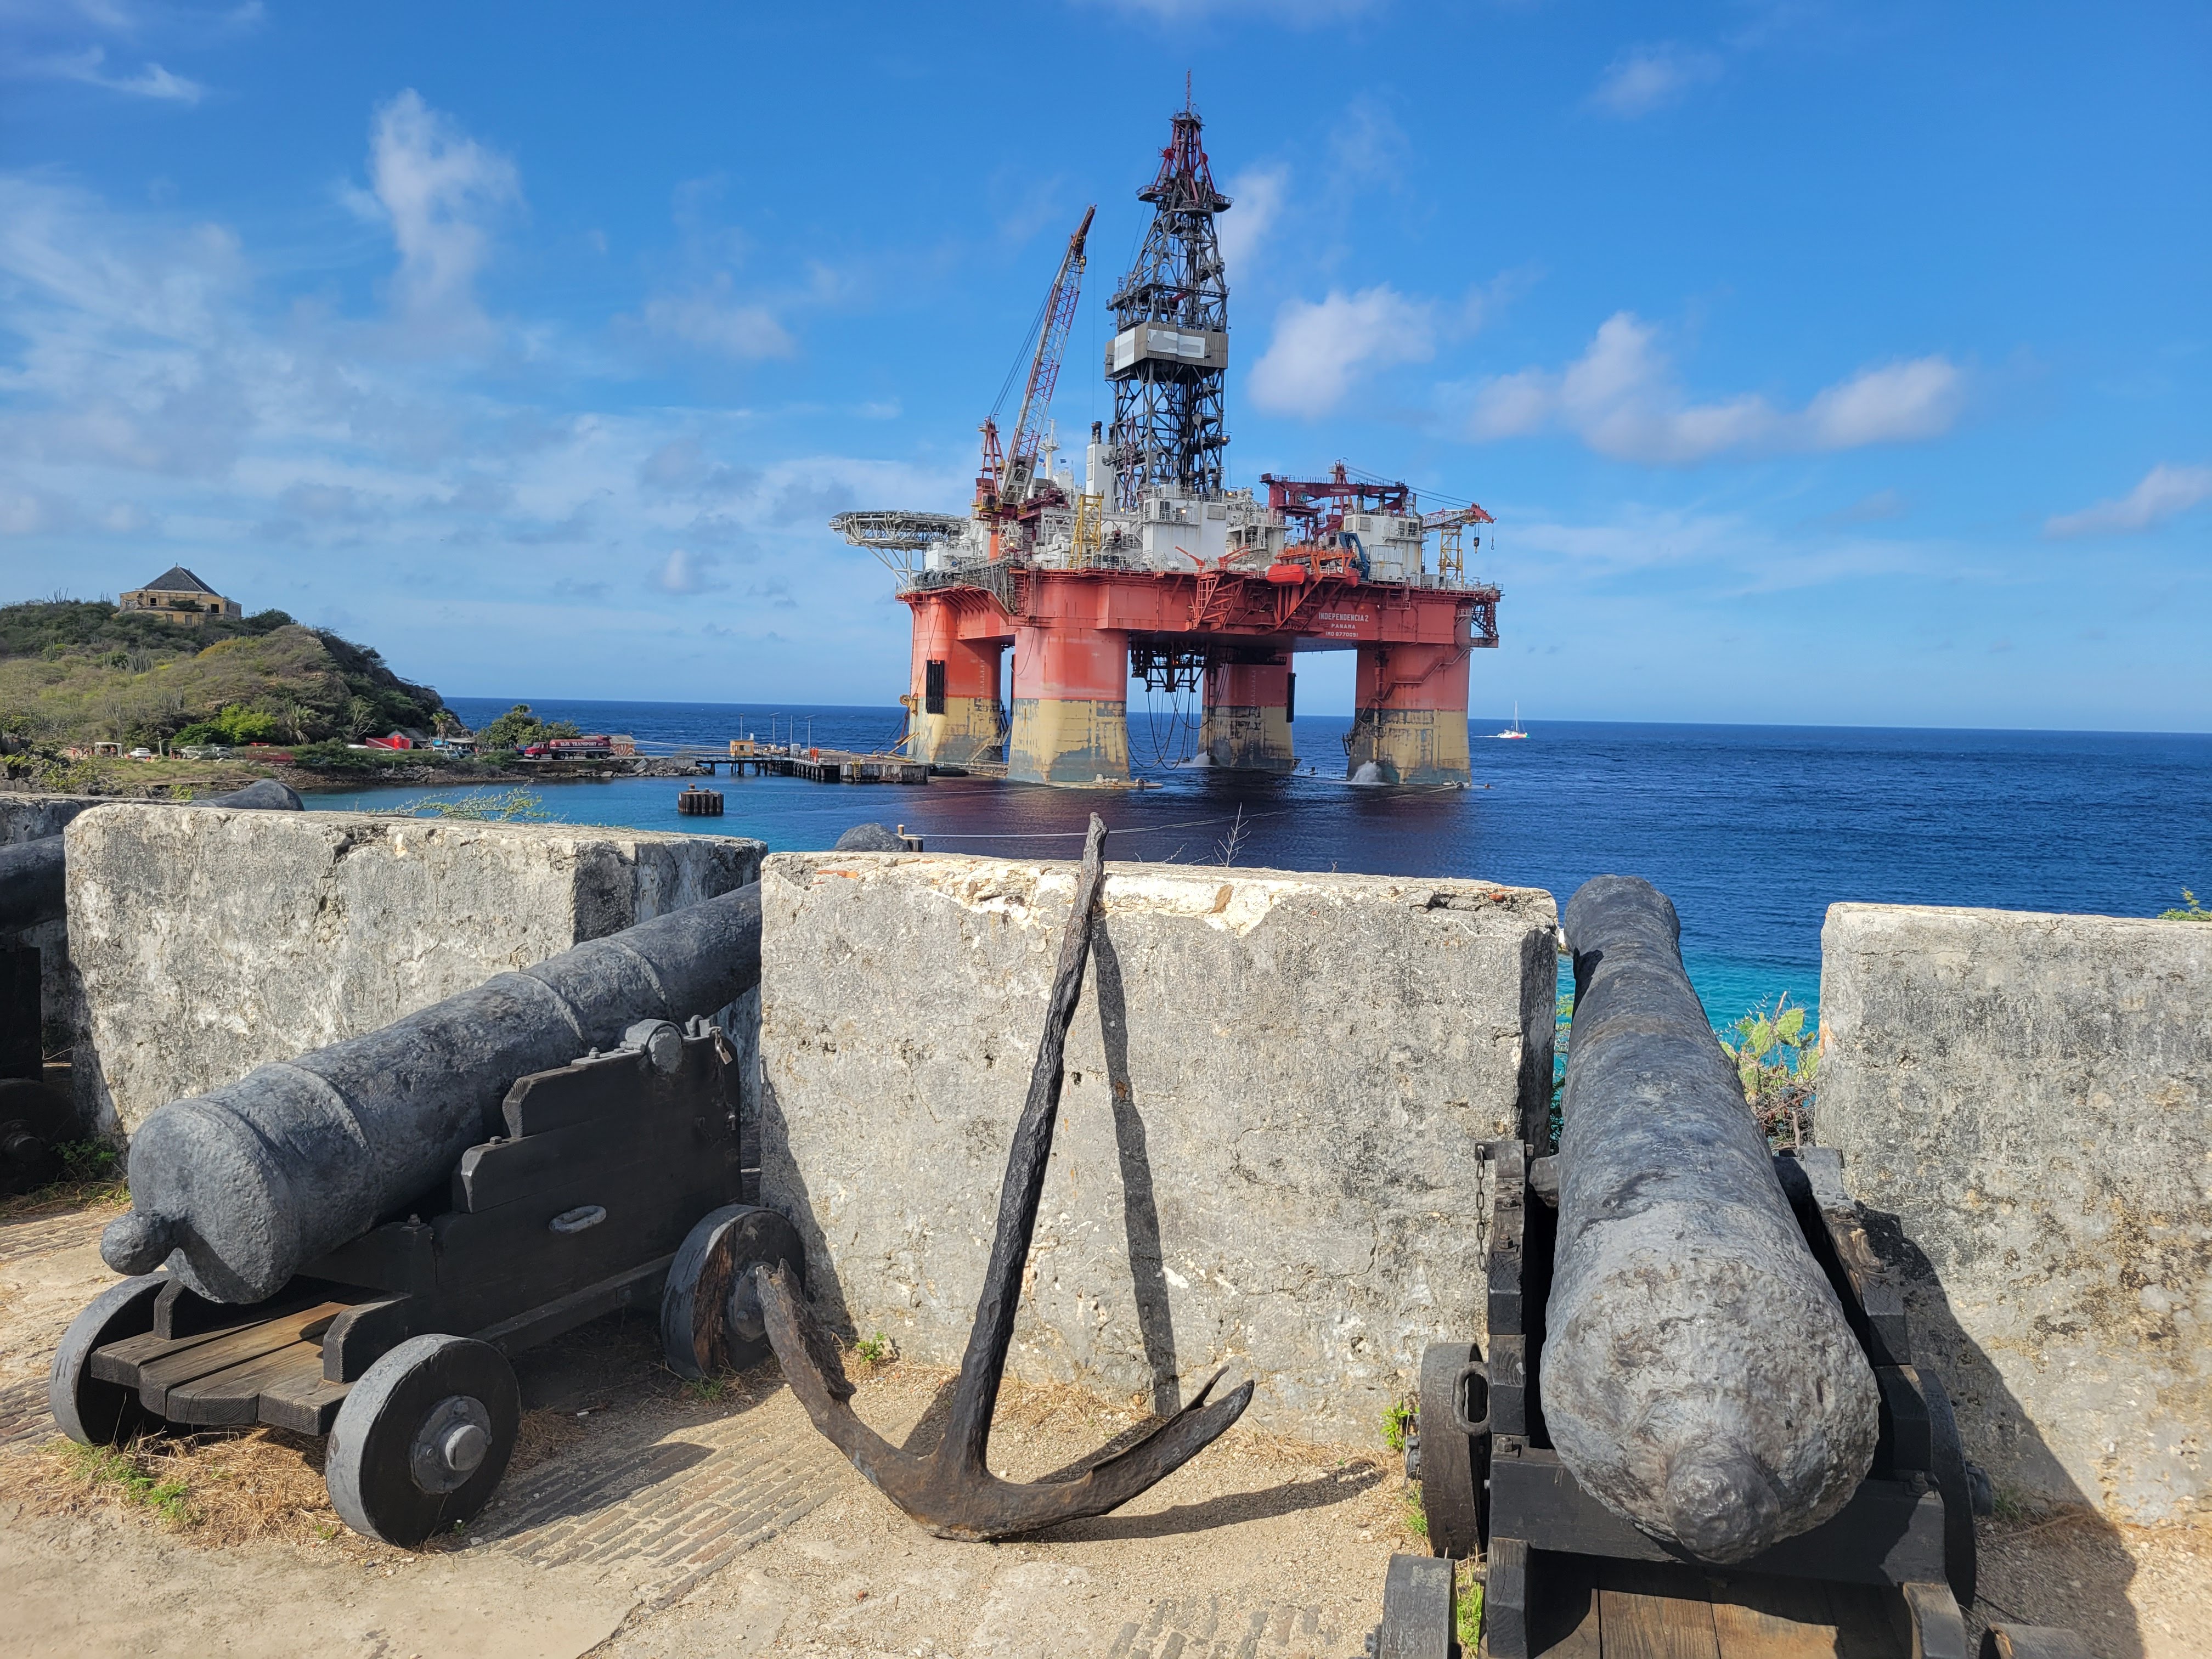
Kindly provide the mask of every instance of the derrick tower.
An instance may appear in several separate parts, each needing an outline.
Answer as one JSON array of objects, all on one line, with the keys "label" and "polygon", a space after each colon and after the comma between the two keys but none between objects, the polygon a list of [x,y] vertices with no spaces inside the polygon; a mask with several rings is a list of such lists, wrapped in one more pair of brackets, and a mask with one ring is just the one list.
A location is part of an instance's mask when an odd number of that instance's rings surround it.
[{"label": "derrick tower", "polygon": [[1117,331],[1107,350],[1105,371],[1115,391],[1111,442],[1116,507],[1138,512],[1148,489],[1187,497],[1217,496],[1224,484],[1224,389],[1227,349],[1227,284],[1213,220],[1232,204],[1214,185],[1201,139],[1203,121],[1188,104],[1172,117],[1171,136],[1154,180],[1138,198],[1154,206],[1154,216],[1137,260],[1110,301]]}]

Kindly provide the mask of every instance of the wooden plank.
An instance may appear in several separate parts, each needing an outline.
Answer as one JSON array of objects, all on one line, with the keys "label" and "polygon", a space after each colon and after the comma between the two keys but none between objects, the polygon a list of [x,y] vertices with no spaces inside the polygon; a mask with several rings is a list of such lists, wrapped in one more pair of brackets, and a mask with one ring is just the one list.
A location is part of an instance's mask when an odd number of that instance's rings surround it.
[{"label": "wooden plank", "polygon": [[1590,1557],[1536,1552],[1531,1560],[1530,1649],[1543,1659],[1602,1659],[1601,1626],[1595,1567]]},{"label": "wooden plank", "polygon": [[1486,1357],[1492,1432],[1498,1436],[1522,1436],[1528,1433],[1529,1396],[1527,1376],[1526,1339],[1520,1335],[1499,1334],[1493,1329]]},{"label": "wooden plank", "polygon": [[167,1390],[300,1341],[311,1332],[319,1339],[321,1328],[345,1310],[347,1304],[325,1303],[201,1343],[193,1343],[178,1352],[155,1358],[138,1368],[137,1385],[145,1408],[165,1416]]},{"label": "wooden plank", "polygon": [[690,1104],[694,1110],[730,1115],[736,1109],[728,1079],[710,1037],[684,1040],[683,1062],[673,1074],[657,1072],[643,1054],[616,1054],[519,1079],[503,1102],[503,1114],[510,1136],[522,1138],[597,1119],[631,1121],[647,1111]]},{"label": "wooden plank", "polygon": [[1879,1365],[1874,1369],[1879,1389],[1882,1443],[1878,1447],[1875,1470],[1890,1475],[1905,1472],[1928,1472],[1933,1468],[1933,1444],[1929,1412],[1917,1369],[1911,1366]]},{"label": "wooden plank", "polygon": [[1493,1534],[1489,1541],[1486,1575],[1486,1595],[1480,1649],[1481,1659],[1532,1659],[1529,1636],[1529,1570],[1531,1553],[1524,1540]]},{"label": "wooden plank", "polygon": [[1910,1659],[1909,1650],[1898,1629],[1897,1591],[1872,1586],[1832,1583],[1827,1585],[1831,1616],[1836,1630],[1832,1649],[1837,1659]]},{"label": "wooden plank", "polygon": [[1719,1649],[1705,1578],[1700,1571],[1685,1566],[1605,1559],[1596,1565],[1603,1659],[1719,1659]]},{"label": "wooden plank", "polygon": [[452,1179],[454,1206],[477,1213],[572,1182],[578,1170],[608,1174],[642,1163],[673,1161],[735,1139],[727,1133],[709,1135],[695,1127],[696,1113],[643,1112],[632,1122],[595,1121],[470,1148],[463,1155]]},{"label": "wooden plank", "polygon": [[259,1404],[260,1419],[270,1425],[307,1435],[321,1436],[329,1434],[339,1407],[350,1390],[350,1383],[334,1383],[319,1376],[294,1375],[283,1376],[262,1389]]},{"label": "wooden plank", "polygon": [[667,1270],[675,1258],[672,1254],[479,1330],[474,1337],[512,1355],[620,1308],[647,1303],[657,1307]]},{"label": "wooden plank", "polygon": [[243,1425],[260,1420],[260,1398],[264,1389],[295,1375],[321,1380],[320,1344],[316,1340],[295,1342],[220,1371],[168,1389],[162,1414],[171,1421],[205,1425]]},{"label": "wooden plank", "polygon": [[1758,1575],[1733,1575],[1724,1580],[1709,1582],[1711,1615],[1721,1659],[1834,1659],[1836,1634],[1826,1585],[1817,1581],[1776,1578]]},{"label": "wooden plank", "polygon": [[201,1304],[206,1309],[216,1309],[231,1316],[204,1329],[192,1328],[202,1318],[194,1313],[178,1322],[185,1326],[182,1335],[164,1334],[161,1318],[173,1286],[167,1286],[157,1298],[155,1330],[104,1346],[93,1355],[91,1370],[95,1379],[137,1387],[143,1368],[155,1362],[178,1358],[189,1352],[318,1306],[325,1299],[285,1294],[243,1308],[222,1308],[221,1304]]}]

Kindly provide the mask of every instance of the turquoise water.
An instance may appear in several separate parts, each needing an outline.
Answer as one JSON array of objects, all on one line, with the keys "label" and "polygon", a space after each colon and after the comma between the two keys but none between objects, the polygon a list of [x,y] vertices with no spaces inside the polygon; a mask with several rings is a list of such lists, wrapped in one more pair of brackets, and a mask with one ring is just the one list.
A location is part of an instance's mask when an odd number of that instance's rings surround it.
[{"label": "turquoise water", "polygon": [[[542,787],[547,810],[566,821],[758,836],[775,850],[824,848],[855,822],[902,823],[937,848],[1029,856],[1071,854],[1093,809],[1113,828],[1119,856],[1218,862],[1224,840],[1237,835],[1237,863],[1268,867],[1470,877],[1547,888],[1564,902],[1582,881],[1602,872],[1644,875],[1671,896],[1682,919],[1685,963],[1717,1024],[1786,993],[1796,1004],[1817,1005],[1820,924],[1831,902],[1862,901],[2147,915],[2179,903],[2182,886],[2212,894],[2212,736],[1994,732],[1530,722],[1528,742],[1475,741],[1474,790],[1358,789],[1342,781],[1345,719],[1302,715],[1293,727],[1304,772],[1274,780],[1164,767],[1188,734],[1188,724],[1131,707],[1138,774],[1158,788],[1107,794],[941,779],[924,787],[833,787],[780,778],[722,779],[726,815],[719,820],[680,819],[674,804],[682,780],[635,779]],[[731,735],[783,736],[789,720],[819,746],[874,748],[897,734],[899,710],[544,702],[539,715],[719,751]],[[314,796],[316,808],[387,808],[427,792],[404,788]],[[456,711],[475,724],[503,712],[504,702],[455,700]],[[1504,726],[1504,715],[1477,716],[1478,734]]]}]

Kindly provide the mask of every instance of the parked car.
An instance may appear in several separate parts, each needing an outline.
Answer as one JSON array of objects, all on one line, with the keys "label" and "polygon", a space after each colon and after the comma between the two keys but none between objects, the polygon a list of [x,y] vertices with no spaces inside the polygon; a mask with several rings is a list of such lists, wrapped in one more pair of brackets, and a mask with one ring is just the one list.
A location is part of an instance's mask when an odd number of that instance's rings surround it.
[{"label": "parked car", "polygon": [[136,760],[149,760],[155,757],[152,750],[143,746],[135,748],[129,751],[128,757]]}]

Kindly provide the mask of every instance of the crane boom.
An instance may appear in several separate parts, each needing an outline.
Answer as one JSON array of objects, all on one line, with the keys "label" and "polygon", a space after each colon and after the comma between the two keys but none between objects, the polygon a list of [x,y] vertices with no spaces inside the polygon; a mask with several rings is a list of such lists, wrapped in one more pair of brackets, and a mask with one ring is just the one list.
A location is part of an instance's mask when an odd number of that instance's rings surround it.
[{"label": "crane boom", "polygon": [[1043,430],[1077,305],[1085,263],[1085,245],[1096,210],[1094,204],[1087,209],[1071,240],[1048,297],[1036,349],[1006,455],[1000,499],[1008,507],[1018,507],[1029,497],[1042,441]]}]

